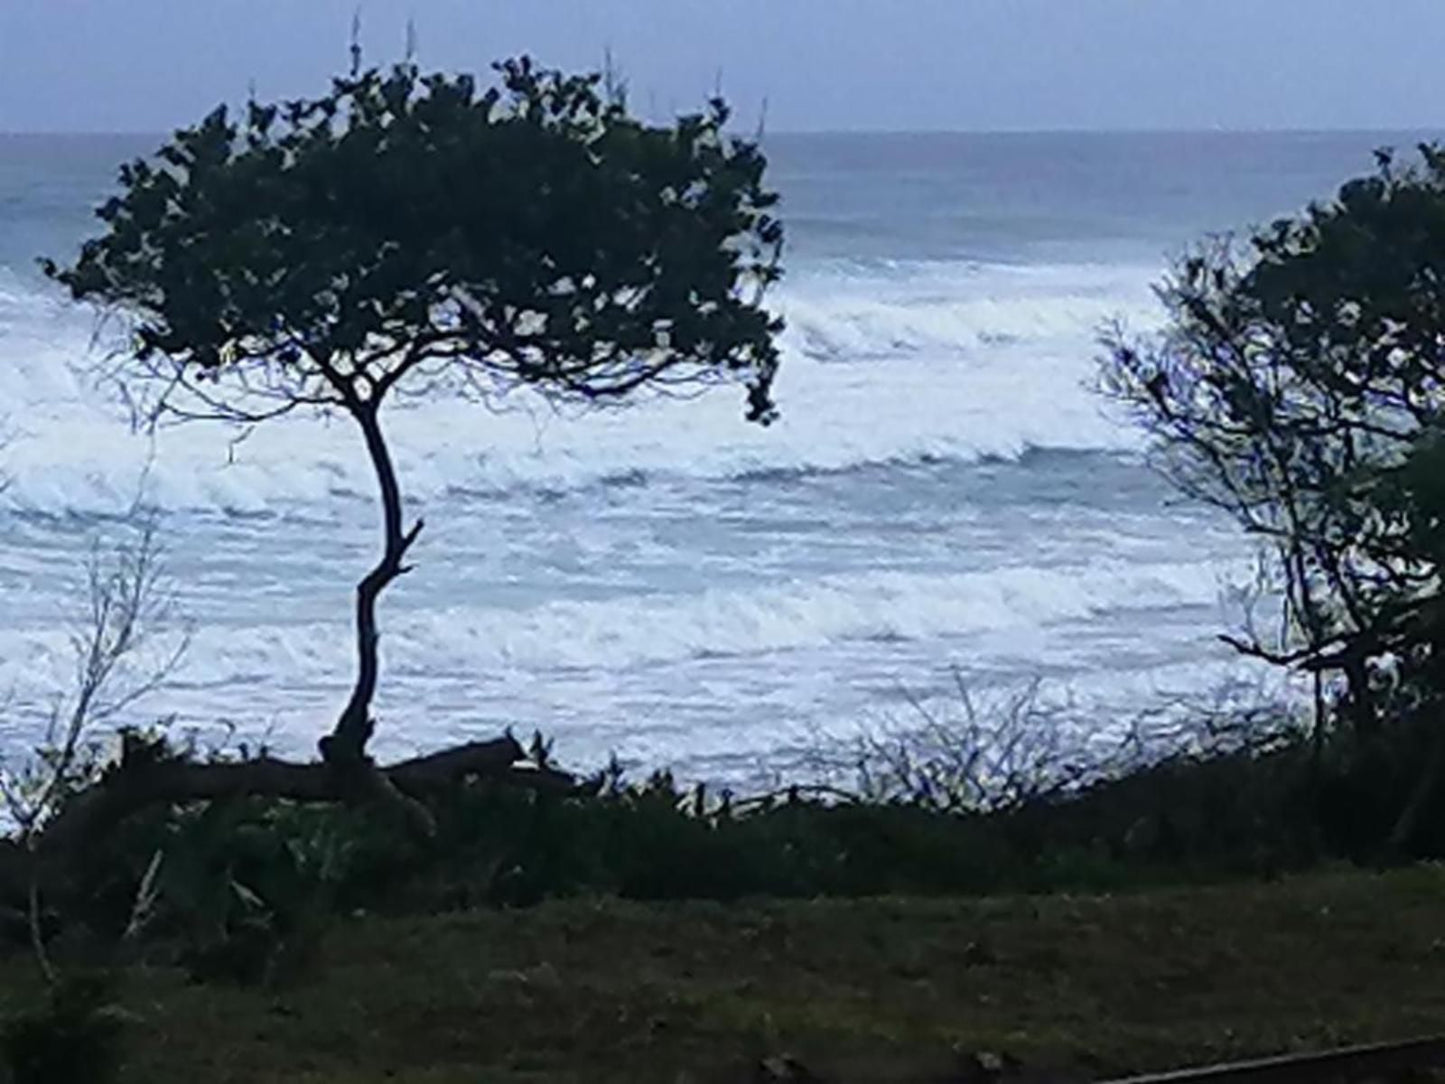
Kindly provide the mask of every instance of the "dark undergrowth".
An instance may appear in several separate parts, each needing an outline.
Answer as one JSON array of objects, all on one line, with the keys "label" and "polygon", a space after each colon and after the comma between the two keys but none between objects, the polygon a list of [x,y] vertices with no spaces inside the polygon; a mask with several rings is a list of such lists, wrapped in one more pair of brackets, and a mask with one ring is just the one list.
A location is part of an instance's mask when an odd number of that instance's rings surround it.
[{"label": "dark undergrowth", "polygon": [[[19,993],[0,1042],[12,1067],[85,1054],[101,1065],[93,1079],[43,1067],[27,1079],[107,1080],[120,1062],[116,1037],[138,997],[168,1006],[187,983],[210,1009],[217,1044],[234,1041],[221,1015],[265,1012],[319,983],[320,999],[340,996],[336,968],[367,988],[410,966],[416,984],[438,963],[422,940],[460,937],[447,914],[514,913],[518,917],[481,920],[488,936],[464,949],[488,960],[476,964],[541,1015],[523,1027],[504,1011],[508,1033],[576,1045],[577,1063],[553,1048],[530,1055],[502,1042],[478,1053],[459,1022],[415,1025],[449,1032],[468,1065],[537,1065],[537,1072],[494,1079],[579,1080],[607,1028],[601,1018],[621,996],[624,1030],[640,1026],[625,1005],[655,1022],[664,1065],[735,1063],[741,1053],[789,1043],[866,1046],[887,1065],[914,1064],[918,1050],[939,1052],[944,1030],[875,1035],[873,998],[910,1004],[919,982],[940,983],[934,949],[966,970],[991,967],[997,947],[960,927],[930,949],[943,915],[999,914],[994,904],[964,905],[960,897],[1007,897],[1018,915],[1055,916],[1029,967],[967,995],[1057,1012],[1048,1029],[1035,1017],[1011,1044],[1035,1055],[1062,1046],[1126,1063],[1121,1052],[1137,1040],[1152,1064],[1212,1047],[1189,1022],[1172,1047],[1164,1029],[1074,1048],[1090,1011],[1054,996],[1074,965],[1065,914],[1093,915],[1075,932],[1131,921],[1163,900],[1197,926],[1215,905],[1226,923],[1238,899],[1273,908],[1259,882],[1285,879],[1286,911],[1308,902],[1311,871],[1354,869],[1365,885],[1373,868],[1445,857],[1445,795],[1422,774],[1433,760],[1435,734],[1426,726],[1393,728],[1365,744],[1337,737],[1317,745],[1287,729],[1262,740],[1218,742],[1117,772],[1052,773],[1038,760],[990,799],[962,774],[894,772],[892,787],[851,795],[841,788],[796,788],[747,800],[680,787],[665,773],[635,783],[609,769],[564,795],[473,780],[434,803],[439,832],[426,844],[357,809],[247,798],[132,817],[90,852],[64,901],[42,901],[36,930],[23,900],[12,901],[9,979]],[[886,930],[903,956],[874,973],[840,949],[830,981],[852,991],[820,1017],[755,986],[810,965],[783,930],[804,921],[810,938],[862,938],[858,953]],[[575,941],[601,937],[591,916],[627,916],[617,967],[663,969],[667,976],[613,990],[596,970],[574,978],[561,966]],[[379,1070],[402,1054],[346,1068],[308,1026],[271,1020],[281,1043],[321,1043],[292,1049],[299,1080],[396,1079]],[[200,1073],[202,1052],[156,1019],[132,1029],[127,1065],[150,1065],[148,1080],[167,1080],[171,1063]],[[1222,1050],[1282,1048],[1333,1034],[1330,1020],[1299,1017],[1299,1036],[1267,1028],[1213,1043]],[[37,931],[64,980],[30,1003],[23,992]],[[1415,1018],[1379,1003],[1340,1036],[1397,1031]],[[723,932],[705,949],[690,942],[692,915],[735,929],[737,959],[724,964]],[[1385,939],[1395,918],[1384,905],[1375,919],[1362,909],[1350,934]],[[1171,935],[1165,926],[1143,930],[1129,952],[1156,954]],[[495,1027],[500,986],[475,1006],[477,1027]],[[1008,1012],[991,1010],[989,1041],[1008,1039]],[[1019,903],[1049,896],[1119,901],[1082,904]],[[1163,977],[1170,997],[1190,998],[1187,981]],[[406,1080],[480,1079],[436,1069]],[[1254,952],[1243,932],[1230,964]],[[521,936],[535,912],[545,935]],[[719,967],[744,986],[715,986]],[[1439,886],[1435,873],[1398,884]],[[978,1005],[956,1003],[961,1022]]]},{"label": "dark undergrowth", "polygon": [[[50,917],[56,928],[105,942],[140,926],[148,937],[183,941],[198,972],[234,966],[262,979],[329,917],[356,913],[421,914],[484,907],[528,907],[551,898],[608,896],[643,901],[1093,892],[1271,877],[1339,862],[1375,866],[1445,857],[1445,788],[1420,785],[1435,739],[1431,727],[1388,732],[1364,747],[1342,739],[1317,747],[1295,736],[1164,758],[1120,774],[1064,786],[1043,785],[986,808],[948,800],[935,789],[868,801],[798,788],[744,802],[680,787],[665,773],[631,784],[615,770],[601,773],[566,795],[473,781],[435,802],[438,835],[426,844],[358,810],[247,798],[190,809],[153,811],[118,828],[88,858],[74,908]],[[1408,832],[1400,832],[1402,813],[1413,803]]]}]

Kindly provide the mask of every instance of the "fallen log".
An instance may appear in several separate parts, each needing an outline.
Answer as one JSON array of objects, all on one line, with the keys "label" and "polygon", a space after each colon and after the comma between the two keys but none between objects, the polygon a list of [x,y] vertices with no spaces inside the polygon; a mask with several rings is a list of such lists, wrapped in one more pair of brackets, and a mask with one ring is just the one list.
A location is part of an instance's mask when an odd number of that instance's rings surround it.
[{"label": "fallen log", "polygon": [[[37,878],[48,883],[128,818],[148,808],[249,797],[264,797],[300,802],[347,802],[357,799],[350,782],[324,761],[297,762],[267,756],[237,761],[200,762],[157,755],[155,747],[139,742],[125,744],[121,758],[96,782],[68,800],[57,815],[36,834],[28,848],[14,841],[0,842],[0,893],[32,884]],[[376,767],[375,771],[410,800],[423,801],[471,779],[493,780],[503,785],[553,793],[570,793],[578,788],[577,778],[559,770],[529,764],[521,747],[509,733],[500,738],[469,743]]]}]

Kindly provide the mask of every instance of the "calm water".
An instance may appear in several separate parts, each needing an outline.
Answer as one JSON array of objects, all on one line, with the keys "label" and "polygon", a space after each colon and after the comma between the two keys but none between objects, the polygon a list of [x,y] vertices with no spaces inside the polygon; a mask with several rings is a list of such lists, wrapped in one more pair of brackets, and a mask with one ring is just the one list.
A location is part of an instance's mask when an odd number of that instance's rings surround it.
[{"label": "calm water", "polygon": [[[528,403],[500,416],[446,401],[392,413],[388,421],[407,494],[428,520],[413,573],[385,596],[379,748],[384,754],[514,727],[555,734],[564,757],[675,765],[683,776],[744,782],[786,767],[818,737],[908,716],[907,695],[949,712],[956,666],[976,690],[1003,689],[1040,676],[1079,727],[1096,734],[1155,703],[1208,694],[1250,673],[1213,640],[1231,616],[1220,587],[1246,570],[1249,552],[1228,522],[1180,505],[1137,461],[1137,442],[1088,391],[1099,322],[1116,315],[1143,329],[1159,319],[1148,286],[1190,238],[1289,212],[1369,167],[1373,147],[1414,143],[1409,135],[1281,134],[772,136],[768,145],[791,236],[786,281],[776,301],[788,319],[779,424],[766,431],[744,425],[737,392],[592,416],[557,415]],[[330,722],[350,681],[349,594],[378,544],[373,488],[359,441],[346,425],[296,418],[265,427],[229,454],[229,433],[209,426],[165,433],[156,447],[148,494],[166,510],[170,568],[197,631],[184,671],[146,710],[304,750]],[[68,254],[91,227],[89,208],[107,193],[116,162],[156,142],[119,137],[0,137],[0,393],[15,436],[6,455],[14,482],[0,511],[0,687],[17,690],[2,737],[24,742],[67,669],[66,636],[85,548],[134,494],[149,451],[110,400],[70,371],[87,353],[92,325],[37,278],[34,256]]]}]

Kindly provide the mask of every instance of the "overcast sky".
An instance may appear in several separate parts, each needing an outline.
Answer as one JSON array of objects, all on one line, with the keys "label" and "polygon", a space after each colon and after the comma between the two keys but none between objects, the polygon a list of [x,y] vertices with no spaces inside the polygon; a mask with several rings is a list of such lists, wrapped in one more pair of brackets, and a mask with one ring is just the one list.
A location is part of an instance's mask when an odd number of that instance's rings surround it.
[{"label": "overcast sky", "polygon": [[[697,105],[718,81],[744,117],[755,116],[765,98],[771,130],[1181,128],[1435,128],[1445,109],[1445,0],[362,0],[363,38],[369,61],[390,61],[402,54],[407,16],[415,17],[422,66],[477,71],[498,57],[525,51],[556,67],[596,67],[609,46],[630,79],[635,106],[659,115]],[[165,131],[191,121],[220,100],[241,100],[252,82],[263,97],[312,94],[347,61],[346,47],[355,0],[0,0],[0,131]]]}]

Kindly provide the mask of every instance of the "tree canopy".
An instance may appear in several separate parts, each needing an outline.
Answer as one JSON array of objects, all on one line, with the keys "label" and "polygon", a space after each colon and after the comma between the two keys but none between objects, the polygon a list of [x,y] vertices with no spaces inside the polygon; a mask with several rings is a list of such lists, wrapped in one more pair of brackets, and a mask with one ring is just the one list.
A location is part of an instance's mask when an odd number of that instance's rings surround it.
[{"label": "tree canopy", "polygon": [[175,136],[155,157],[122,167],[122,192],[98,209],[107,232],[85,244],[73,266],[45,266],[77,298],[116,307],[135,320],[136,349],[124,377],[150,377],[148,405],[155,410],[257,419],[308,404],[356,405],[444,381],[456,389],[486,393],[518,384],[538,385],[548,394],[602,401],[634,391],[735,378],[747,383],[750,419],[769,420],[779,321],[759,304],[763,290],[777,278],[782,230],[763,180],[765,160],[756,144],[724,135],[729,110],[721,99],[667,127],[642,123],[594,75],[572,76],[540,69],[526,58],[498,65],[499,84],[482,90],[471,76],[424,75],[410,64],[336,80],[324,98],[249,105],[239,123],[223,108]]}]

